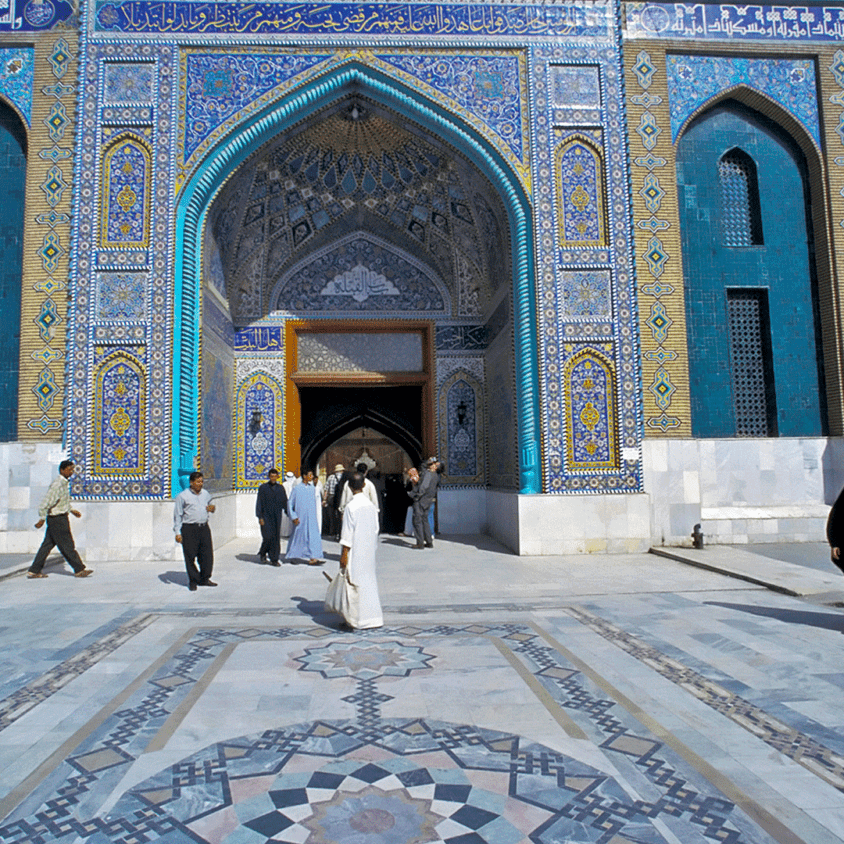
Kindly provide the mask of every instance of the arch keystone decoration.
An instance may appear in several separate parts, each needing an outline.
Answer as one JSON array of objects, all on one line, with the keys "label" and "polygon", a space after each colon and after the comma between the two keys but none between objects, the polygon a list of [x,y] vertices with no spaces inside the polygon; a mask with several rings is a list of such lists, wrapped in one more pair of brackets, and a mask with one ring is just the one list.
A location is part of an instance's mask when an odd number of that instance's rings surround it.
[{"label": "arch keystone decoration", "polygon": [[176,243],[182,244],[175,261],[172,439],[171,489],[180,490],[180,475],[193,464],[198,442],[199,368],[200,277],[202,262],[202,233],[210,203],[229,176],[267,141],[329,105],[352,94],[365,95],[442,138],[480,169],[499,193],[508,214],[511,232],[518,428],[520,463],[519,492],[529,494],[541,492],[538,358],[531,203],[520,180],[498,151],[470,125],[470,121],[450,112],[382,72],[355,59],[318,76],[243,121],[217,143],[185,183],[176,207]]}]

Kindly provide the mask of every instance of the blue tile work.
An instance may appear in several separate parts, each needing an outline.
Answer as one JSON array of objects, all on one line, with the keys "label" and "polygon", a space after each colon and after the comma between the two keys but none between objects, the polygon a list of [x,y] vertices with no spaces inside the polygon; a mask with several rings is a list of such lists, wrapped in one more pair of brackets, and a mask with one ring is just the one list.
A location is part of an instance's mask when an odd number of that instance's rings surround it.
[{"label": "blue tile work", "polygon": [[844,10],[838,5],[797,6],[723,3],[671,3],[629,2],[625,4],[627,34],[630,39],[648,38],[689,39],[725,39],[765,41],[786,41],[793,44],[802,41],[840,41],[844,35]]},{"label": "blue tile work", "polygon": [[146,319],[149,277],[146,272],[106,272],[97,274],[96,295],[97,299],[96,310],[97,318],[105,322],[120,321],[142,321]]},{"label": "blue tile work", "polygon": [[672,138],[675,142],[684,125],[709,99],[731,88],[742,85],[764,94],[789,112],[801,123],[820,149],[821,143],[817,101],[817,84],[814,61],[807,59],[750,59],[746,58],[678,55],[667,55],[666,60],[672,131]]},{"label": "blue tile work", "polygon": [[615,424],[615,390],[612,368],[608,359],[597,350],[589,347],[573,347],[574,353],[566,362],[564,372],[566,386],[566,467],[571,471],[584,471],[614,469],[618,466],[619,450]]},{"label": "blue tile work", "polygon": [[[330,829],[342,841],[361,831],[386,844],[452,832],[447,840],[480,844],[514,844],[518,841],[626,841],[654,844],[667,840],[660,830],[670,830],[672,840],[769,844],[772,840],[741,806],[715,788],[661,737],[650,732],[579,664],[535,626],[520,623],[426,624],[417,622],[344,637],[324,628],[205,623],[130,690],[119,708],[107,708],[93,730],[81,731],[66,755],[0,825],[0,842],[114,842],[152,838],[174,844],[225,832],[230,841],[300,842]],[[268,729],[256,735],[227,737],[130,786],[107,814],[95,811],[116,790],[154,737],[190,699],[219,656],[245,642],[289,654],[285,670],[297,672],[327,699],[334,695],[354,707],[355,719],[328,718]],[[381,709],[400,703],[408,690],[449,677],[445,663],[463,651],[481,655],[484,649],[507,658],[538,685],[549,702],[583,737],[600,768],[514,733],[402,713],[384,717]],[[724,687],[722,676],[710,676],[683,653],[660,647],[592,607],[567,607],[554,625],[601,637],[798,764],[840,788],[839,750]],[[145,628],[144,617],[105,634],[72,677]],[[38,680],[39,701],[69,680],[55,671]]]},{"label": "blue tile work", "polygon": [[[466,330],[439,332],[452,351],[479,351],[492,366],[486,399],[500,401],[513,418],[489,409],[498,428],[487,435],[502,457],[500,482],[506,488],[519,488],[520,461],[542,460],[541,488],[547,492],[638,491],[642,487],[638,458],[641,430],[616,9],[611,3],[533,5],[438,4],[436,15],[427,15],[419,4],[369,4],[389,24],[377,37],[361,28],[362,5],[331,2],[309,8],[308,33],[299,26],[302,4],[273,4],[262,18],[240,3],[210,4],[198,16],[195,4],[145,5],[143,0],[120,3],[89,0],[88,28],[81,33],[79,184],[102,186],[97,168],[108,140],[135,127],[149,143],[148,191],[142,182],[116,185],[110,193],[116,228],[134,226],[141,201],[149,201],[148,240],[107,241],[100,250],[90,232],[101,233],[102,217],[96,200],[80,189],[74,199],[74,326],[69,375],[75,390],[68,398],[69,440],[72,456],[82,464],[93,452],[90,422],[94,411],[84,386],[90,381],[94,344],[114,338],[113,325],[96,311],[97,274],[124,272],[129,268],[149,275],[145,316],[136,326],[119,326],[120,340],[146,344],[149,349],[146,411],[150,443],[163,443],[159,455],[151,452],[144,479],[108,494],[168,495],[175,466],[187,467],[201,450],[216,474],[234,459],[228,456],[220,404],[200,419],[209,432],[187,428],[171,452],[164,431],[181,430],[180,416],[198,403],[181,394],[171,375],[175,350],[179,366],[199,336],[199,294],[192,289],[178,295],[175,326],[170,330],[176,275],[186,258],[174,246],[179,191],[199,160],[218,141],[228,143],[248,123],[281,107],[310,72],[354,64],[364,67],[393,99],[376,103],[399,127],[397,102],[431,104],[431,125],[413,127],[419,141],[442,134],[434,115],[441,113],[492,151],[486,154],[526,196],[533,218],[518,243],[509,243],[495,215],[506,221],[511,198],[497,186],[504,215],[492,208],[482,189],[453,206],[465,205],[478,219],[458,234],[448,233],[454,244],[463,239],[459,261],[450,261],[434,219],[417,220],[413,214],[434,213],[422,198],[423,173],[412,189],[421,197],[405,213],[402,247],[410,255],[416,230],[437,258],[425,266],[448,267],[454,286],[439,290],[440,309],[431,288],[416,295],[417,313],[434,316],[439,330],[453,313]],[[566,344],[595,344],[605,351],[616,394],[600,404],[615,411],[604,419],[618,450],[617,466],[586,475],[565,468],[563,453],[572,427],[564,424],[562,362]],[[271,303],[231,282],[230,267],[242,268],[244,277],[282,279],[295,262],[286,263],[280,237],[272,265],[262,264],[256,249],[261,238],[268,243],[275,221],[268,207],[248,225],[254,250],[241,261],[216,231],[221,261],[206,260],[207,282],[246,304],[235,318],[236,328],[250,333]],[[576,131],[599,153],[603,188],[589,170],[577,185],[591,199],[587,236],[562,248],[557,239],[562,197],[573,201],[560,169],[554,178],[555,149]],[[192,384],[228,391],[230,406],[239,377],[221,332],[212,330],[220,346],[207,342]],[[293,206],[283,206],[289,250],[298,236],[312,256],[338,242],[336,234],[320,242],[322,187],[301,199],[310,232],[287,217]],[[519,397],[532,384],[523,372],[530,355],[539,354],[536,392],[543,391],[542,432],[517,451],[522,419]],[[506,341],[492,339],[508,321],[488,312],[497,290],[511,279],[531,276],[510,314],[511,332]],[[326,303],[313,289],[292,291],[294,303],[327,306],[312,312],[329,318],[346,318],[350,302],[357,311],[370,310],[376,296]],[[576,314],[565,315],[572,277],[565,273],[594,272],[590,304],[579,301]],[[463,258],[477,250],[477,236],[494,245],[495,263],[487,274]],[[180,43],[179,28],[206,35],[201,47]],[[539,336],[525,336],[524,314],[539,313]],[[387,215],[375,227],[380,240],[396,223]],[[75,481],[75,493],[94,495],[84,475]],[[447,202],[446,224],[467,223]],[[280,50],[260,37],[283,35],[288,46]],[[144,28],[156,33],[154,43],[137,36]],[[478,290],[477,279],[488,275],[489,290]],[[407,313],[408,303],[378,314]],[[353,196],[336,186],[338,203]],[[365,212],[370,220],[380,213],[375,206]]]},{"label": "blue tile work", "polygon": [[600,151],[585,138],[575,135],[560,142],[555,152],[555,179],[560,190],[557,206],[560,229],[560,245],[562,249],[577,247],[607,247],[606,233],[604,167]]},{"label": "blue tile work", "polygon": [[[81,497],[102,498],[160,497],[170,495],[170,465],[182,457],[171,453],[169,430],[172,396],[169,374],[172,354],[172,269],[173,251],[170,232],[173,175],[169,153],[163,151],[176,118],[172,110],[173,47],[166,43],[124,46],[90,44],[83,35],[80,50],[80,90],[90,92],[80,96],[76,157],[80,185],[99,185],[99,162],[109,140],[127,131],[138,133],[154,147],[149,163],[148,226],[149,247],[128,250],[121,245],[105,250],[98,249],[101,227],[100,192],[80,189],[75,196],[73,223],[75,250],[73,332],[69,337],[70,359],[68,378],[75,388],[68,390],[66,404],[68,445],[71,457],[80,465],[89,466],[94,454],[93,429],[94,406],[86,385],[95,362],[94,348],[134,343],[149,349],[146,361],[147,391],[144,422],[150,455],[143,478],[114,478],[108,485],[91,479],[86,472],[73,477],[74,494]],[[104,321],[99,317],[96,291],[99,272],[125,273],[128,269],[148,274],[147,307],[144,321],[129,325]],[[152,68],[154,94],[151,104],[132,103],[119,107],[103,102],[105,92],[102,82],[107,64],[142,64],[144,71]],[[187,459],[193,461],[200,448],[195,442]],[[120,72],[116,74],[109,90],[115,96]]]},{"label": "blue tile work", "polygon": [[[0,195],[4,210],[4,220],[0,230],[0,329],[0,442],[15,440],[17,436],[21,297],[21,280],[23,248],[24,190],[25,186],[26,160],[19,140],[3,125],[0,129]],[[20,123],[16,115],[3,103],[0,107],[8,120]],[[23,136],[23,126],[19,135]]]},{"label": "blue tile work", "polygon": [[[554,218],[554,228],[540,227],[538,235],[538,294],[540,303],[539,346],[544,395],[544,489],[548,492],[632,492],[642,487],[639,453],[642,418],[639,378],[637,334],[632,324],[633,306],[631,246],[626,195],[626,144],[618,97],[620,93],[620,68],[617,55],[610,46],[597,45],[578,50],[538,48],[533,52],[533,68],[548,64],[532,76],[533,103],[537,113],[535,162],[539,172],[554,172],[554,180],[538,180],[535,190],[535,204],[541,219]],[[606,193],[604,246],[596,239],[587,246],[569,247],[559,241],[562,224],[559,205],[565,183],[569,190],[575,185],[562,179],[557,163],[561,149],[574,149],[572,142],[586,145],[600,157]],[[578,130],[556,125],[552,67],[566,62],[567,57],[599,68],[603,122],[602,129]],[[594,421],[584,402],[574,416],[566,397],[582,390],[571,382],[565,362],[584,348],[598,350],[604,363],[605,386],[616,393],[601,393],[598,403],[591,401],[600,418],[592,431],[582,420]],[[613,318],[586,320],[570,311],[573,274],[590,271],[610,282],[607,305],[600,304],[600,295],[595,305]],[[588,442],[596,446],[602,457],[597,462],[584,459],[588,455],[578,450]],[[582,192],[597,212],[597,203],[602,199],[600,189],[595,186]],[[603,431],[601,447],[592,439],[599,428]],[[569,193],[565,200],[573,203],[574,195]]]},{"label": "blue tile work", "polygon": [[238,488],[256,487],[266,481],[267,473],[270,468],[284,465],[283,436],[283,423],[284,417],[283,392],[280,386],[272,376],[259,371],[248,378],[239,385],[236,400],[237,440],[236,445],[234,482]]},{"label": "blue tile work", "polygon": [[609,37],[615,14],[610,4],[547,6],[543,4],[508,5],[494,4],[449,3],[437,4],[434,14],[428,4],[402,3],[272,3],[214,2],[201,10],[190,2],[173,2],[164,7],[146,0],[98,0],[93,6],[96,29],[101,32],[154,33],[158,32],[249,36],[268,34],[313,38],[315,33],[326,33],[335,39],[339,37],[371,39],[374,33],[382,36],[412,36],[427,44],[427,38],[467,34],[488,39],[514,36],[521,39],[530,36],[553,39],[564,37]]},{"label": "blue tile work", "polygon": [[[717,106],[689,127],[679,142],[677,166],[690,369],[692,431],[696,437],[735,436],[736,430],[725,289],[760,288],[767,290],[771,316],[771,338],[779,436],[821,436],[823,421],[815,313],[816,282],[807,247],[807,215],[804,197],[805,164],[801,153],[782,131],[747,109]],[[761,208],[763,245],[744,247],[725,247],[720,189],[717,164],[724,151],[737,147],[749,154],[756,164]],[[652,330],[659,331],[663,318],[656,311],[651,318]]]},{"label": "blue tile work", "polygon": [[377,238],[361,233],[342,240],[313,254],[301,265],[282,278],[272,291],[269,307],[270,313],[296,314],[345,312],[347,317],[369,314],[423,312],[432,316],[449,314],[451,297],[443,282],[434,275],[429,268],[406,252]]},{"label": "blue tile work", "polygon": [[444,386],[446,414],[445,426],[441,421],[441,425],[446,435],[447,450],[446,464],[450,480],[455,482],[476,480],[479,468],[478,461],[478,441],[479,437],[478,424],[478,411],[483,405],[467,377],[458,377]]},{"label": "blue tile work", "polygon": [[103,103],[109,105],[150,105],[155,95],[155,65],[149,62],[109,62],[104,65],[103,72]]},{"label": "blue tile work", "polygon": [[210,53],[206,51],[185,51],[182,61],[185,78],[181,107],[184,115],[184,139],[180,143],[182,162],[188,162],[199,149],[206,150],[209,141],[220,137],[219,129],[228,119],[251,106],[265,101],[265,96],[268,92],[305,75],[330,59],[330,55],[297,54],[292,52],[279,54],[265,53],[256,55],[238,50],[225,53]]},{"label": "blue tile work", "polygon": [[31,116],[33,81],[33,49],[24,47],[0,49],[0,96],[9,102],[28,127],[31,122]]},{"label": "blue tile work", "polygon": [[102,170],[101,248],[144,248],[148,245],[149,233],[148,225],[151,182],[151,154],[147,144],[138,134],[126,132],[113,139],[104,151]]},{"label": "blue tile work", "polygon": [[4,6],[0,19],[0,32],[38,32],[47,30],[63,22],[70,20],[74,15],[78,14],[78,10],[74,4],[63,0],[12,0]]},{"label": "blue tile work", "polygon": [[414,80],[449,98],[455,106],[472,114],[474,124],[488,126],[511,151],[516,160],[524,163],[527,152],[528,116],[524,108],[525,99],[526,70],[522,51],[507,53],[502,52],[496,54],[462,55],[449,60],[442,56],[378,54],[378,59],[387,65],[401,71],[403,76]]},{"label": "blue tile work", "polygon": [[234,414],[234,358],[232,349],[233,331],[230,320],[216,301],[215,295],[206,289],[203,306],[202,367],[202,440],[198,467],[204,472],[207,486],[210,490],[231,489],[234,450],[233,445]]},{"label": "blue tile work", "polygon": [[145,420],[146,382],[144,362],[127,352],[116,352],[98,364],[95,370],[95,390],[94,403],[96,410],[94,441],[95,448],[92,472],[97,476],[142,476],[145,471],[146,457],[145,434]]}]

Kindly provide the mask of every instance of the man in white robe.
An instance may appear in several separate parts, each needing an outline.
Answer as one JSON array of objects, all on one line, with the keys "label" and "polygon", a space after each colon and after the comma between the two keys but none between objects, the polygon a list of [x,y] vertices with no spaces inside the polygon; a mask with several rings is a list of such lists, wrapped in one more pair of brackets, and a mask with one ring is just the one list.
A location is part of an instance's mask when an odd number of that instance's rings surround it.
[{"label": "man in white robe", "polygon": [[340,540],[341,548],[340,567],[345,570],[350,589],[349,611],[344,616],[346,623],[355,630],[382,627],[383,617],[378,591],[375,560],[379,529],[378,511],[363,491],[364,487],[364,476],[357,471],[348,482],[353,494],[351,500],[344,509]]},{"label": "man in white robe", "polygon": [[310,565],[320,565],[324,563],[322,542],[317,521],[317,497],[314,491],[312,470],[303,470],[300,483],[294,486],[288,504],[288,514],[294,526],[287,546],[286,560],[299,559],[308,560]]},{"label": "man in white robe", "polygon": [[[298,480],[292,471],[288,471],[285,475],[285,479],[282,484],[287,496],[287,500],[289,501],[294,486],[297,484]],[[285,510],[282,516],[280,534],[281,538],[286,538],[291,535],[293,528],[292,522]]]}]

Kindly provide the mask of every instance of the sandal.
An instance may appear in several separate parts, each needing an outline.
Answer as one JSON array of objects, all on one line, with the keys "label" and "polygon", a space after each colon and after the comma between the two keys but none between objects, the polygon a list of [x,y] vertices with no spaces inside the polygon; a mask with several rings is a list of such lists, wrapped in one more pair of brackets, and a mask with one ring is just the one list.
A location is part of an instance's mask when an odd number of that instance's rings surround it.
[{"label": "sandal", "polygon": [[27,579],[38,579],[47,578],[49,575],[39,572],[33,572],[29,571],[31,572],[27,572]]}]

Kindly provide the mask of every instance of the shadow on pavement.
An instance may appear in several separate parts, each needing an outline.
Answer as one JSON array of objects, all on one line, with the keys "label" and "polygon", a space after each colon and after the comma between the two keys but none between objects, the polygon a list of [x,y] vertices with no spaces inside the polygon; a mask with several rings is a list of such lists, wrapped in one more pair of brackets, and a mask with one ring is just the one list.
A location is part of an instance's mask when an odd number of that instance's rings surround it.
[{"label": "shadow on pavement", "polygon": [[732,609],[763,617],[772,618],[787,623],[800,624],[844,633],[844,614],[832,612],[826,613],[738,604],[724,602],[708,601],[706,605]]},{"label": "shadow on pavement", "polygon": [[291,600],[297,602],[297,609],[304,615],[308,616],[317,624],[328,629],[339,630],[342,620],[340,616],[332,612],[325,611],[324,600],[314,600],[305,598],[301,596],[291,596]]},{"label": "shadow on pavement", "polygon": [[167,584],[178,585],[187,589],[188,581],[187,575],[185,571],[169,571],[159,574],[158,578],[162,583]]}]

